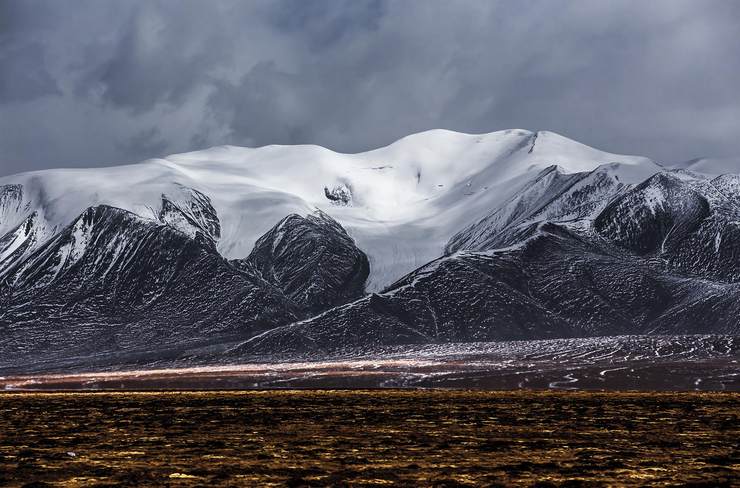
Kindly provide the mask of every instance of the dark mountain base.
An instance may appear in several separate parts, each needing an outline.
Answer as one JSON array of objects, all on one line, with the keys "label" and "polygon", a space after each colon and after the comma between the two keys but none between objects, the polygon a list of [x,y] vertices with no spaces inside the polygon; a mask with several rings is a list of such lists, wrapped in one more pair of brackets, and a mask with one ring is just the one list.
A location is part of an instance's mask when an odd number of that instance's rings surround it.
[{"label": "dark mountain base", "polygon": [[740,284],[706,280],[675,269],[663,259],[635,256],[599,237],[564,225],[548,223],[534,228],[532,237],[512,248],[491,251],[461,252],[437,260],[408,275],[381,293],[371,295],[308,320],[275,328],[248,341],[238,348],[236,355],[325,353],[353,347],[375,348],[392,345],[455,342],[500,341],[649,334],[740,334]]}]

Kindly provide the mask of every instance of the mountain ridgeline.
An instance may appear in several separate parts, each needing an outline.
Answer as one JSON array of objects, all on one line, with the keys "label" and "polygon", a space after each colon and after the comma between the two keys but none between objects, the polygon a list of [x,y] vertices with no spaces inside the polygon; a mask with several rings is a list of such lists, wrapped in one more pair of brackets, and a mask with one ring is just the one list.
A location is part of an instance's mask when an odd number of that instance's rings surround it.
[{"label": "mountain ridgeline", "polygon": [[[0,181],[0,372],[44,371],[185,361],[238,361],[256,357],[299,357],[406,344],[428,344],[655,334],[740,334],[740,175],[663,168],[643,158],[607,154],[552,134],[507,131],[479,137],[442,132],[412,136],[386,148],[359,155],[337,155],[337,168],[317,171],[316,181],[279,180],[280,169],[256,176],[262,160],[291,161],[298,156],[319,157],[322,165],[332,155],[306,145],[302,151],[270,147],[241,152],[229,147],[130,166],[141,184],[127,196],[102,177],[99,191],[73,199],[57,187],[77,184],[78,173],[22,175]],[[169,171],[187,165],[190,173],[203,172],[202,182],[186,180]],[[340,206],[326,189],[340,185],[352,192]],[[260,228],[249,253],[239,253]],[[447,165],[447,158],[458,158],[460,170]]]}]

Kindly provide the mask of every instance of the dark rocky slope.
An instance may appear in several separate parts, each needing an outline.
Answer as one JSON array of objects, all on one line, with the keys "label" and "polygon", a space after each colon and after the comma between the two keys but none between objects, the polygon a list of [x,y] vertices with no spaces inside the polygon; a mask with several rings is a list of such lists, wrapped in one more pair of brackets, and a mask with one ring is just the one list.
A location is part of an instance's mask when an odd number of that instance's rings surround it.
[{"label": "dark rocky slope", "polygon": [[112,207],[100,206],[89,209],[53,239],[5,275],[0,306],[0,346],[4,363],[30,358],[108,352],[197,340],[217,341],[221,337],[246,337],[299,317],[299,311],[278,289],[259,278],[237,270],[211,248],[169,226]]},{"label": "dark rocky slope", "polygon": [[305,217],[293,214],[286,217],[257,241],[254,249],[246,259],[235,262],[239,268],[254,272],[277,287],[304,311],[313,314],[361,297],[364,292],[364,285],[369,273],[369,264],[366,256],[337,222],[323,212],[318,211]]},{"label": "dark rocky slope", "polygon": [[547,224],[521,248],[502,252],[461,252],[421,268],[385,291],[332,310],[312,319],[278,328],[247,342],[234,351],[236,356],[331,351],[348,348],[399,344],[513,340],[556,337],[601,336],[631,334],[740,333],[740,284],[705,281],[675,273],[658,263],[626,256],[616,249],[594,246],[554,224]]},{"label": "dark rocky slope", "polygon": [[654,176],[611,203],[595,220],[594,227],[598,233],[625,249],[641,256],[650,256],[660,259],[680,272],[707,279],[733,283],[740,280],[740,175],[727,175],[713,179],[695,178],[679,173],[663,173]]},{"label": "dark rocky slope", "polygon": [[[467,241],[477,250],[459,251],[418,269],[383,292],[330,311],[312,319],[276,329],[251,340],[234,350],[235,355],[332,351],[345,348],[411,343],[458,342],[633,334],[740,333],[740,306],[738,213],[736,180],[725,177],[713,180],[665,172],[631,189],[618,188],[595,219],[578,219],[557,223],[495,216],[480,223],[495,225],[510,238],[514,227],[521,241],[499,250],[496,231],[486,236],[485,229],[469,229],[452,240],[454,248]],[[521,217],[542,211],[544,206],[534,203]],[[555,191],[548,205],[572,192]]]},{"label": "dark rocky slope", "polygon": [[505,247],[520,241],[530,234],[536,223],[547,221],[562,221],[586,219],[596,214],[604,208],[608,202],[626,188],[617,175],[611,170],[614,165],[605,165],[590,172],[566,174],[558,167],[553,165],[545,169],[510,200],[487,216],[464,229],[452,237],[445,248],[446,254],[451,254],[459,250],[470,250],[477,251]]}]

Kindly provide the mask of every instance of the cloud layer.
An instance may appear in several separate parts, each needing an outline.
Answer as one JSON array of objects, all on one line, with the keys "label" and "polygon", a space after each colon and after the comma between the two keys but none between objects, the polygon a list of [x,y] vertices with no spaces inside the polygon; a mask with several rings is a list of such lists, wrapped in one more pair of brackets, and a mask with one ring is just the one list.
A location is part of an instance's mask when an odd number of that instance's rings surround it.
[{"label": "cloud layer", "polygon": [[643,154],[668,163],[703,156],[740,155],[740,96],[740,3],[725,1],[657,0],[616,2],[525,0],[516,2],[413,0],[152,1],[78,0],[74,2],[19,0],[1,0],[0,5],[0,175],[49,167],[115,164],[220,144],[248,145],[314,143],[349,153],[381,146],[410,133],[439,127],[468,132],[486,132],[507,128],[547,129],[613,152]]}]

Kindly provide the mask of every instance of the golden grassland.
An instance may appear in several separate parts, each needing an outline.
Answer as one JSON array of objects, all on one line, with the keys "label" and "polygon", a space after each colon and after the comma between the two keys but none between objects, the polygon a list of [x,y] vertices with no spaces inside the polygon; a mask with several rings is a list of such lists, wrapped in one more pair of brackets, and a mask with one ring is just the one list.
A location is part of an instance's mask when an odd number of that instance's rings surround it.
[{"label": "golden grassland", "polygon": [[0,486],[483,486],[676,485],[683,483],[711,486],[740,484],[740,395],[727,393],[652,393],[419,390],[296,390],[288,391],[200,392],[0,393]]}]

